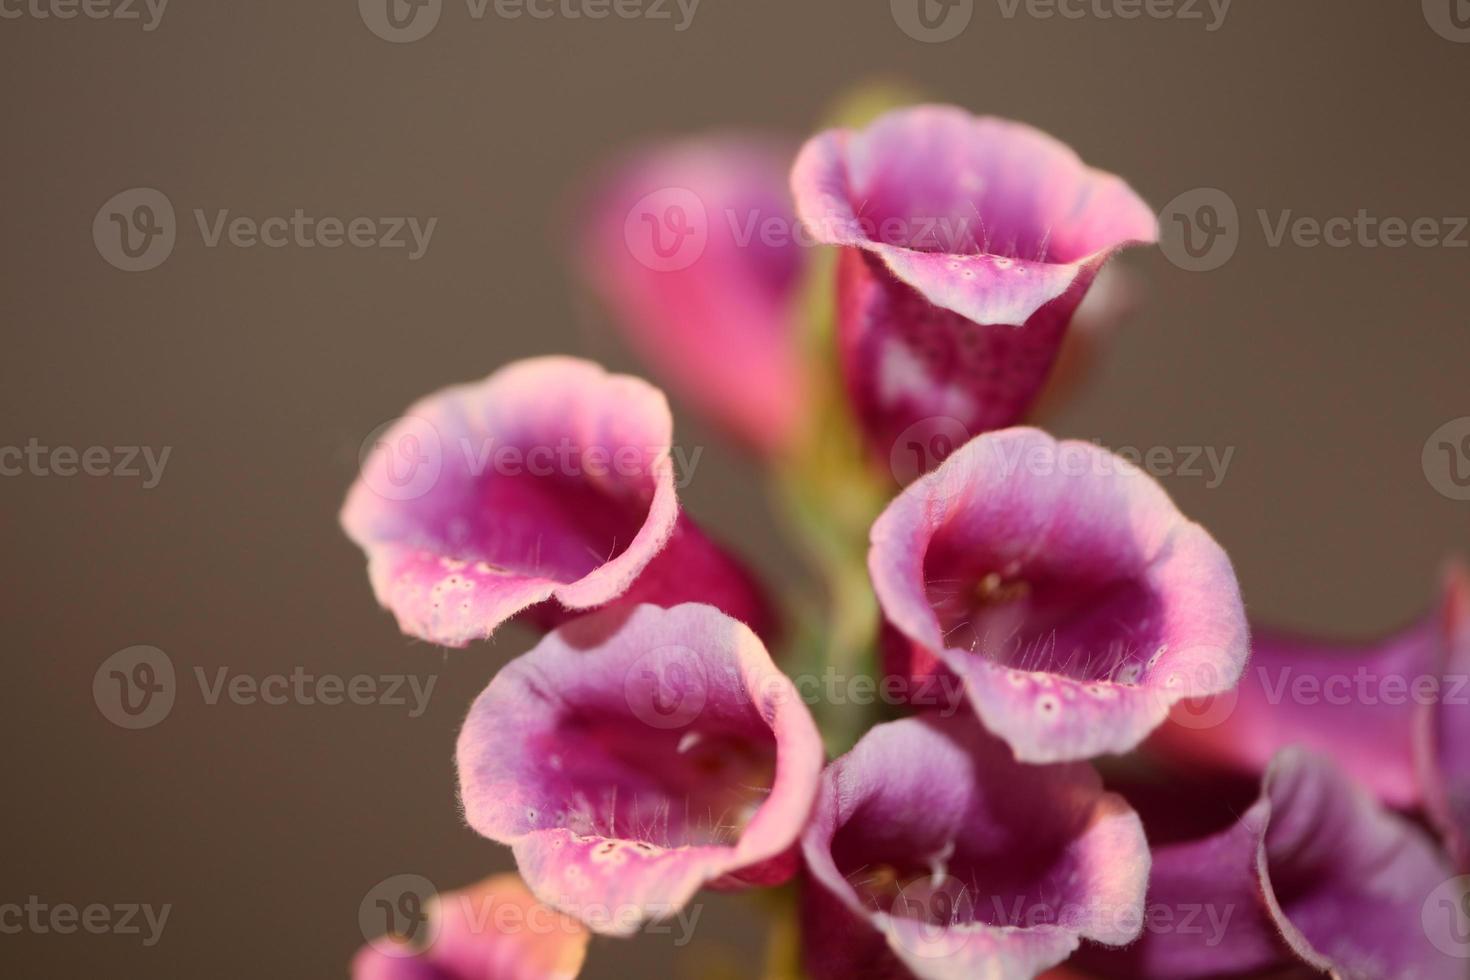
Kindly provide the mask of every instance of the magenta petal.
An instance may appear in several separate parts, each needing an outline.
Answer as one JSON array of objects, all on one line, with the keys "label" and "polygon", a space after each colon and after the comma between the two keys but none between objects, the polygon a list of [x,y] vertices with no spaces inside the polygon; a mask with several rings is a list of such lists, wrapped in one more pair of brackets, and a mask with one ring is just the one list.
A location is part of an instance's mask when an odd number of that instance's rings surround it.
[{"label": "magenta petal", "polygon": [[394,944],[381,940],[363,948],[353,961],[353,980],[571,980],[581,972],[590,935],[579,923],[538,903],[515,874],[496,875],[468,888],[437,896],[429,905],[431,943],[422,948]]},{"label": "magenta petal", "polygon": [[1089,443],[1057,441],[1037,429],[1017,428],[976,437],[895,499],[872,526],[869,568],[882,611],[893,630],[962,679],[969,702],[987,728],[1008,742],[1021,761],[1040,763],[1066,761],[1131,750],[1162,721],[1175,701],[1230,690],[1247,659],[1247,629],[1237,583],[1227,556],[1204,529],[1184,518],[1156,482],[1132,465]]},{"label": "magenta petal", "polygon": [[1439,647],[1438,674],[1442,682],[1440,696],[1420,708],[1415,742],[1424,804],[1433,823],[1441,833],[1459,871],[1470,874],[1470,570],[1457,561],[1447,569],[1439,622],[1441,642]]},{"label": "magenta petal", "polygon": [[1104,792],[1098,775],[1086,764],[1034,767],[1018,764],[1001,744],[970,723],[928,716],[879,725],[825,772],[818,804],[801,843],[809,877],[803,898],[807,967],[817,980],[863,976],[939,978],[1030,977],[1065,959],[1083,938],[1111,945],[1125,944],[1138,936],[1150,859],[1141,824],[1120,796]]},{"label": "magenta petal", "polygon": [[[627,590],[611,605],[619,608],[648,604],[670,607],[691,602],[709,603],[749,626],[766,642],[772,642],[779,632],[778,616],[760,583],[750,571],[710,538],[686,514],[681,514],[668,541]],[[529,610],[527,616],[543,629],[552,629],[582,615],[584,611],[568,609],[548,601]]]},{"label": "magenta petal", "polygon": [[1464,980],[1466,963],[1437,949],[1429,931],[1436,924],[1425,910],[1453,872],[1425,835],[1406,820],[1383,809],[1326,759],[1297,748],[1278,755],[1265,777],[1260,798],[1233,826],[1198,840],[1156,847],[1148,900],[1151,913],[1164,913],[1138,944],[1120,952],[1087,950],[1081,963],[1108,976],[1168,980],[1242,975],[1300,964],[1352,980]]},{"label": "magenta petal", "polygon": [[541,900],[585,921],[594,931],[627,935],[644,920],[676,913],[702,885],[776,884],[794,871],[794,845],[812,805],[823,760],[815,724],[790,681],[775,668],[760,641],[747,627],[711,607],[691,604],[665,610],[651,606],[601,612],[566,625],[500,671],[472,708],[458,742],[460,789],[468,821],[480,834],[513,847],[523,877]]},{"label": "magenta petal", "polygon": [[1436,606],[1412,625],[1377,641],[1355,644],[1304,638],[1263,629],[1254,630],[1252,661],[1230,702],[1195,716],[1187,713],[1158,733],[1154,747],[1179,758],[1206,762],[1247,773],[1260,773],[1281,748],[1297,744],[1327,755],[1390,806],[1427,808],[1461,862],[1468,858],[1465,842],[1470,823],[1470,770],[1463,761],[1470,734],[1470,587],[1460,566],[1450,568]]},{"label": "magenta petal", "polygon": [[[392,425],[367,456],[341,513],[344,530],[368,554],[370,578],[379,602],[393,611],[404,633],[451,647],[489,636],[505,620],[547,599],[574,611],[602,606],[626,594],[668,545],[677,548],[665,562],[695,568],[671,599],[694,598],[729,606],[733,614],[762,618],[763,601],[746,574],[679,516],[670,451],[673,425],[664,395],[642,380],[608,373],[591,362],[565,357],[546,357],[513,363],[479,383],[452,387],[420,401]],[[638,590],[645,601],[666,601],[652,580]]]},{"label": "magenta petal", "polygon": [[582,230],[582,268],[633,345],[672,389],[756,449],[771,453],[789,443],[804,407],[795,329],[795,302],[802,262],[787,181],[791,151],[770,142],[744,137],[721,137],[656,147],[624,162],[597,187]]},{"label": "magenta petal", "polygon": [[371,945],[359,949],[351,964],[351,980],[465,980],[435,965],[423,956],[406,952],[400,956]]},{"label": "magenta petal", "polygon": [[799,217],[819,242],[846,247],[839,274],[839,328],[844,372],[855,407],[876,450],[885,457],[906,430],[925,419],[953,418],[973,434],[1013,424],[1025,413],[1046,378],[1070,321],[1104,263],[1119,248],[1158,240],[1155,215],[1120,178],[1087,167],[1068,146],[1031,127],[943,106],[920,106],[888,113],[860,132],[828,131],[807,142],[791,173]]}]

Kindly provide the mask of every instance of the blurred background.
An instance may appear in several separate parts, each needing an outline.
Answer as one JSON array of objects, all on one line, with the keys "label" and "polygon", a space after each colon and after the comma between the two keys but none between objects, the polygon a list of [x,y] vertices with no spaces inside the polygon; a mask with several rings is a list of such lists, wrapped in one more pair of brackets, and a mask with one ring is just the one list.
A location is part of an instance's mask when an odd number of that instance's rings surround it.
[{"label": "blurred background", "polygon": [[[1191,272],[1169,247],[1128,253],[1142,302],[1084,391],[1047,420],[1057,432],[1120,447],[1232,451],[1221,479],[1178,466],[1163,478],[1184,511],[1210,528],[1233,555],[1253,617],[1338,635],[1367,635],[1401,624],[1428,604],[1440,560],[1470,549],[1470,495],[1435,446],[1470,434],[1470,242],[1463,100],[1470,48],[1450,0],[1375,4],[1322,1],[1163,4],[1172,15],[1119,18],[1128,1],[961,0],[920,22],[912,0],[644,2],[641,17],[572,18],[586,3],[559,0],[545,20],[444,0],[436,24],[416,40],[392,42],[371,0],[309,4],[0,0],[0,101],[5,109],[0,447],[31,447],[65,471],[66,446],[116,475],[61,475],[12,455],[0,485],[0,593],[7,663],[0,903],[170,905],[162,935],[0,933],[0,974],[17,977],[340,976],[363,937],[358,908],[384,878],[415,873],[448,890],[509,866],[508,853],[465,828],[456,805],[452,749],[462,714],[498,666],[529,647],[530,634],[508,628],[491,644],[451,653],[405,639],[371,598],[362,557],[335,522],[364,438],[422,394],[527,355],[567,351],[639,371],[569,263],[570,195],[600,158],[650,139],[731,127],[804,136],[850,86],[877,76],[913,85],[933,99],[1029,121],[1069,142],[1088,162],[1123,175],[1158,209],[1215,188],[1235,207],[1228,258]],[[796,577],[751,462],[681,411],[677,441],[707,448],[683,500],[704,524],[738,544],[775,584]],[[757,916],[743,901],[712,897],[688,946],[667,935],[595,942],[586,976],[706,976],[710,956],[751,974]],[[210,216],[411,216],[438,220],[427,249],[208,247],[194,211]],[[194,678],[406,674],[435,687],[419,715],[407,705],[209,703]],[[106,201],[134,187],[158,190],[177,212],[175,246],[154,269],[124,273],[94,244],[93,221]],[[132,731],[101,710],[92,688],[107,657],[138,644],[164,650],[179,679],[167,717]],[[1355,233],[1344,248],[1273,236],[1281,220],[1351,218],[1433,219],[1437,243],[1395,246]]]}]

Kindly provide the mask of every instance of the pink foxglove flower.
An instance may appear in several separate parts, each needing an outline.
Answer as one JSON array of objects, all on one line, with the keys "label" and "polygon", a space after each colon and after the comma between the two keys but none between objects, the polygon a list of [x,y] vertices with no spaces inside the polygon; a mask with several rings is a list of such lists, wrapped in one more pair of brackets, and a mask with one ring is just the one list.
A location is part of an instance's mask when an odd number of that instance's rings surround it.
[{"label": "pink foxglove flower", "polygon": [[1260,774],[1279,749],[1298,744],[1327,755],[1387,804],[1400,808],[1425,807],[1463,868],[1470,872],[1470,769],[1463,761],[1470,742],[1470,582],[1462,565],[1449,568],[1439,602],[1419,622],[1378,641],[1353,645],[1259,629],[1253,632],[1252,662],[1237,690],[1217,705],[1206,703],[1195,721],[1185,710],[1179,723],[1162,728],[1151,745],[1181,758],[1216,764],[1247,774]]},{"label": "pink foxglove flower", "polygon": [[370,450],[340,516],[347,535],[368,553],[370,578],[378,601],[394,613],[404,633],[454,648],[491,635],[500,624],[525,610],[542,625],[620,599],[669,605],[687,601],[709,601],[765,632],[771,614],[754,580],[680,513],[676,497],[671,416],[663,393],[640,379],[608,373],[591,362],[565,357],[547,357],[512,363],[481,382],[449,388],[416,403]]},{"label": "pink foxglove flower", "polygon": [[986,728],[1006,741],[1022,762],[1047,763],[1129,751],[1163,721],[1175,702],[1233,688],[1248,656],[1247,626],[1236,580],[1227,555],[1203,528],[1183,517],[1158,483],[1131,464],[1090,443],[1057,441],[1037,429],[1018,428],[978,436],[900,494],[872,526],[869,568],[889,634],[890,669],[920,682],[945,669],[962,679],[968,701]]},{"label": "pink foxglove flower", "polygon": [[426,908],[429,940],[423,947],[412,947],[381,939],[361,949],[353,961],[352,980],[573,980],[581,971],[590,935],[580,923],[537,902],[515,874],[496,875],[471,887],[437,896]]},{"label": "pink foxglove flower", "polygon": [[1118,177],[1087,167],[1068,146],[1026,125],[943,106],[919,106],[887,113],[861,131],[834,130],[817,135],[802,149],[791,176],[798,215],[818,241],[843,247],[838,280],[838,325],[841,362],[854,408],[876,454],[886,459],[909,427],[936,418],[956,420],[971,435],[1019,422],[1045,381],[1072,317],[1107,258],[1124,246],[1157,241],[1157,220],[1145,203]]},{"label": "pink foxglove flower", "polygon": [[627,935],[644,921],[676,914],[703,885],[777,884],[794,873],[796,842],[815,798],[824,753],[813,721],[791,682],[774,667],[762,643],[747,627],[709,606],[690,604],[666,610],[651,606],[598,613],[561,627],[528,653],[503,668],[473,705],[458,742],[458,770],[466,818],[479,833],[513,848],[522,875],[539,898],[605,934]]},{"label": "pink foxglove flower", "polygon": [[[1464,980],[1467,964],[1453,953],[1468,946],[1453,930],[1465,928],[1449,884],[1453,871],[1426,834],[1406,820],[1385,810],[1323,756],[1295,748],[1284,751],[1268,767],[1258,800],[1235,821],[1215,832],[1156,845],[1148,900],[1152,925],[1139,943],[1123,951],[1086,950],[1080,964],[1106,975],[1138,980],[1189,980],[1227,976],[1254,976],[1294,966],[1354,980]],[[1161,825],[1175,822],[1198,802],[1178,793],[1159,815]],[[1154,815],[1144,808],[1145,820],[1155,835]]]},{"label": "pink foxglove flower", "polygon": [[775,453],[790,443],[805,407],[796,333],[796,300],[803,258],[787,182],[791,153],[774,142],[747,137],[722,136],[655,147],[624,161],[596,188],[581,235],[582,274],[595,287],[631,344],[673,391],[757,450]]},{"label": "pink foxglove flower", "polygon": [[1097,773],[1086,763],[1039,767],[1017,764],[1005,746],[966,720],[929,715],[878,725],[826,770],[815,815],[802,840],[807,872],[803,904],[807,967],[817,980],[863,976],[944,980],[978,977],[1027,978],[1064,960],[1084,939],[1120,946],[1139,936],[1150,857],[1140,820],[1121,797],[1105,792]]}]

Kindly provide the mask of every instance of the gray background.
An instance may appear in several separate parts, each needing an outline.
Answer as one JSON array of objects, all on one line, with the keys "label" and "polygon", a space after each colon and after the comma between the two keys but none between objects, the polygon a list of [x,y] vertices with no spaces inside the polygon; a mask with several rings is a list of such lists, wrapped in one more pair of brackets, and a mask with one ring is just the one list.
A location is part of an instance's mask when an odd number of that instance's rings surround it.
[{"label": "gray background", "polygon": [[[1438,494],[1420,467],[1423,443],[1439,425],[1466,414],[1468,250],[1268,247],[1255,213],[1437,217],[1470,214],[1464,98],[1470,47],[1436,35],[1416,3],[1240,0],[1214,33],[1199,21],[1006,18],[995,0],[977,3],[969,29],[948,44],[920,44],[901,32],[885,1],[704,0],[685,33],[665,21],[473,20],[452,0],[433,34],[394,46],[369,33],[352,2],[256,4],[174,0],[155,32],[115,21],[0,19],[0,103],[4,108],[0,444],[173,446],[160,486],[119,478],[0,477],[0,599],[7,640],[0,901],[172,903],[163,941],[147,950],[132,936],[0,935],[0,971],[9,976],[339,976],[358,943],[357,903],[380,878],[413,871],[451,888],[508,865],[506,854],[461,826],[450,758],[460,716],[499,663],[527,648],[527,634],[507,630],[492,647],[451,654],[404,639],[373,605],[360,558],[334,522],[364,435],[423,393],[521,356],[560,350],[635,368],[574,278],[566,253],[567,195],[594,160],[640,139],[733,125],[805,134],[846,86],[876,74],[911,82],[937,99],[1034,122],[1128,179],[1155,207],[1196,186],[1223,188],[1241,209],[1241,243],[1232,261],[1208,274],[1179,271],[1157,250],[1128,257],[1148,295],[1092,385],[1050,424],[1060,432],[1125,447],[1235,447],[1224,483],[1173,476],[1169,489],[1231,550],[1254,616],[1344,634],[1384,630],[1427,603],[1438,561],[1469,544],[1470,505]],[[204,248],[188,214],[196,207],[264,217],[301,207],[314,214],[439,216],[428,255],[409,263],[401,251]],[[193,669],[438,674],[430,711],[414,720],[395,707],[205,705],[191,679]],[[775,581],[793,575],[749,467],[683,412],[679,441],[709,447],[685,501],[708,525],[738,540]],[[162,189],[180,212],[180,242],[160,268],[130,276],[99,258],[88,229],[104,200],[135,185]],[[92,674],[110,653],[137,643],[165,649],[182,676],[178,705],[158,727],[131,733],[108,723],[91,699]],[[692,954],[748,952],[754,915],[743,902],[716,899],[686,951],[658,937],[595,945],[589,977],[628,976],[633,963],[700,977]]]}]

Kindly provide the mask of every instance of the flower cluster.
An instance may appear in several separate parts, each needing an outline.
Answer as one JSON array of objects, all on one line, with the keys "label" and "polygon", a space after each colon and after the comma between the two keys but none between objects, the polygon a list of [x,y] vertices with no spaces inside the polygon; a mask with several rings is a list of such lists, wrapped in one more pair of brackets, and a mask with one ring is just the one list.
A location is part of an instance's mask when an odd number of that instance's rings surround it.
[{"label": "flower cluster", "polygon": [[[464,814],[473,830],[512,849],[520,873],[439,898],[433,944],[372,943],[354,962],[359,979],[571,977],[579,972],[591,933],[621,937],[687,909],[701,889],[768,889],[795,942],[774,944],[770,974],[817,977],[1029,978],[1060,967],[1071,975],[1160,978],[1314,974],[1389,980],[1466,978],[1470,921],[1457,873],[1470,872],[1470,701],[1447,696],[1470,669],[1470,579],[1454,568],[1434,614],[1401,634],[1355,651],[1249,628],[1230,558],[1144,471],[1091,443],[1058,440],[1027,423],[1074,381],[1126,303],[1126,282],[1104,264],[1119,250],[1157,240],[1155,215],[1122,179],[1087,166],[1062,142],[1022,124],[927,104],[891,110],[815,136],[796,152],[779,141],[728,135],[652,148],[609,170],[579,211],[579,264],[626,337],[677,395],[739,440],[775,486],[823,596],[774,604],[755,575],[680,507],[670,406],[657,387],[570,356],[526,360],[419,401],[374,445],[341,513],[344,530],[366,552],[373,591],[409,636],[461,648],[515,619],[543,638],[500,670],[468,711],[455,754]],[[1322,692],[1354,673],[1432,679],[1434,697],[1283,699],[1306,676]],[[885,705],[824,703],[794,676],[859,674],[895,694]],[[476,896],[512,903],[519,926],[468,913]]]}]

